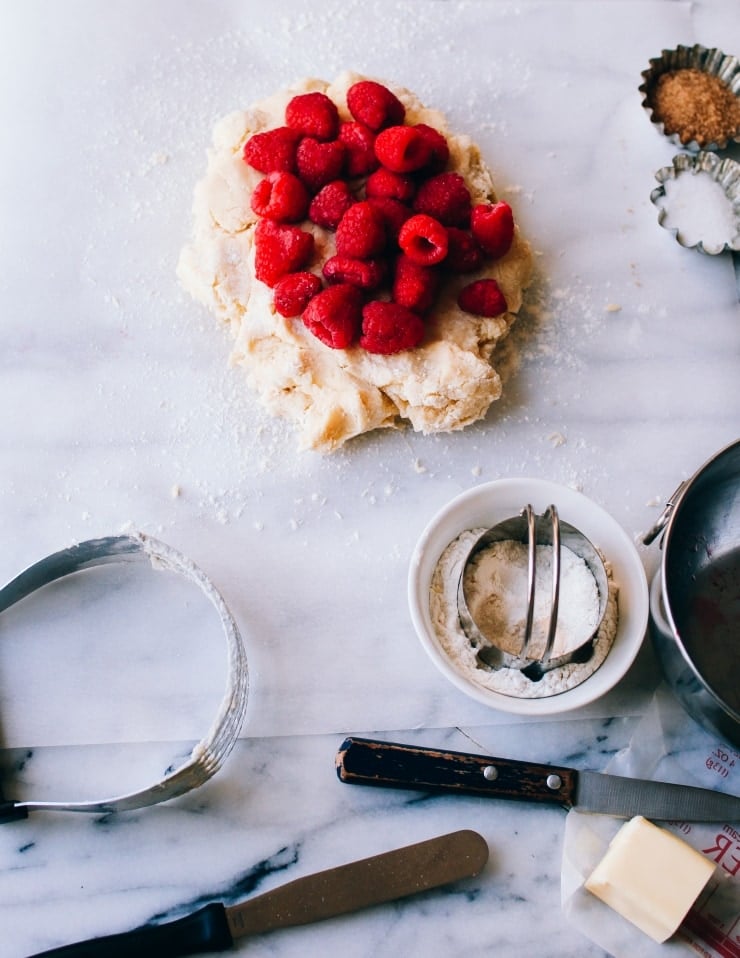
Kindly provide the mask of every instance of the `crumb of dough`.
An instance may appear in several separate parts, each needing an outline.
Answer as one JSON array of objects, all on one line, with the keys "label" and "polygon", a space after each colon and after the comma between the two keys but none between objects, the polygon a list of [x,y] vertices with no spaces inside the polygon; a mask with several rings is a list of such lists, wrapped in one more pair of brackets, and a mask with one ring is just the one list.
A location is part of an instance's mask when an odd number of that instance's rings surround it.
[{"label": "crumb of dough", "polygon": [[[235,112],[217,122],[204,178],[196,185],[193,203],[193,233],[177,264],[181,284],[229,328],[234,339],[231,362],[245,369],[248,382],[270,413],[295,423],[300,448],[331,453],[351,438],[375,429],[407,426],[423,434],[457,431],[482,418],[502,392],[502,378],[495,367],[497,346],[507,337],[532,274],[532,252],[517,228],[510,252],[478,272],[448,280],[427,323],[426,337],[419,347],[388,356],[368,353],[359,347],[330,349],[308,332],[299,319],[284,319],[273,308],[272,291],[254,277],[254,231],[257,219],[250,206],[250,195],[261,176],[241,159],[245,141],[254,134],[283,124],[286,103],[297,93],[322,90],[336,102],[342,119],[351,119],[345,102],[348,88],[363,77],[346,71],[331,83],[316,79],[305,79],[246,110]],[[449,167],[464,175],[474,204],[497,200],[491,173],[470,137],[450,132],[443,114],[425,107],[412,92],[387,84],[405,104],[406,122],[431,124],[447,137],[451,155]],[[507,300],[508,312],[488,319],[463,312],[456,303],[458,288],[484,275],[496,279]],[[310,269],[318,272],[335,249],[333,233],[305,222],[314,234],[317,256]]]}]

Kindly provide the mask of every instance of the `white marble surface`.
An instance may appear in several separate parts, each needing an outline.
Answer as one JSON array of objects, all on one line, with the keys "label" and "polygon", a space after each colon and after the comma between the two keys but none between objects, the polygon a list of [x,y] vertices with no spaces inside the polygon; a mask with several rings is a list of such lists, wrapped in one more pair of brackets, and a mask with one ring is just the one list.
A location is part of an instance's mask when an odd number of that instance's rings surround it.
[{"label": "white marble surface", "polygon": [[[737,0],[520,0],[425,0],[368,4],[330,0],[309,16],[298,0],[212,4],[43,2],[0,5],[0,198],[0,508],[3,524],[0,582],[46,554],[80,540],[133,527],[154,534],[192,557],[219,586],[245,634],[252,693],[242,739],[222,771],[202,789],[167,805],[103,820],[44,814],[0,828],[0,958],[16,958],[81,937],[117,931],[213,897],[227,901],[295,875],[464,825],[480,829],[492,847],[492,863],[482,876],[458,890],[242,945],[244,954],[449,955],[603,955],[560,911],[559,884],[564,812],[342,787],[333,772],[333,753],[345,732],[372,732],[601,768],[627,741],[659,678],[648,645],[621,686],[587,711],[532,729],[469,700],[437,674],[412,632],[406,602],[407,560],[424,525],[452,496],[484,480],[523,475],[572,484],[607,509],[636,541],[679,482],[739,433],[738,307],[731,260],[683,250],[659,225],[648,194],[676,150],[654,131],[639,105],[640,72],[663,47],[696,42],[740,52]],[[290,430],[266,420],[228,360],[227,335],[179,290],[173,268],[189,227],[190,200],[214,119],[306,74],[332,77],[347,66],[408,85],[479,141],[537,254],[537,278],[515,338],[521,363],[485,422],[457,436],[430,438],[407,433],[373,435],[330,458],[296,453]],[[174,604],[136,577],[111,585],[97,575],[5,612],[0,623],[0,724],[7,795],[71,798],[119,780],[154,777],[205,732],[218,701],[224,668],[218,629],[190,595]],[[639,547],[648,575],[656,568],[658,549]]]}]

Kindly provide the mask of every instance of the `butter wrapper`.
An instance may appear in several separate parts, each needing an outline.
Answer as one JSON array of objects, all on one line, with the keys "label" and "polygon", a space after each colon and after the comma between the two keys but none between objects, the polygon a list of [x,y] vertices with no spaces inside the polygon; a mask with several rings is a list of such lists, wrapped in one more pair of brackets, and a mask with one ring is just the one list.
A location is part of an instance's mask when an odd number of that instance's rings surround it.
[{"label": "butter wrapper", "polygon": [[[666,942],[658,943],[586,890],[585,883],[605,854],[612,840],[626,822],[612,816],[587,814],[571,810],[566,819],[561,878],[561,904],[567,919],[588,938],[616,958],[659,958],[702,955],[706,958],[724,958],[737,952],[737,930],[740,925],[740,827],[738,823],[708,824],[673,822],[660,824],[716,864],[714,873],[675,933]],[[717,741],[688,717],[666,685],[660,686],[647,712],[637,725],[629,746],[617,754],[607,768],[609,773],[693,784],[738,794],[740,790],[740,754]]]}]

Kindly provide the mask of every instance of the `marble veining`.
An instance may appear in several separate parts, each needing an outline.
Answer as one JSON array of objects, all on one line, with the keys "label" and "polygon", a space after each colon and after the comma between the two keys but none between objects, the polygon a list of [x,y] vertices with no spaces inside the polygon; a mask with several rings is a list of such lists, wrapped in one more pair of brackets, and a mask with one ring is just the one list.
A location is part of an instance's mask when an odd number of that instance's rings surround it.
[{"label": "marble veining", "polygon": [[[44,949],[175,917],[212,900],[232,903],[304,874],[462,827],[478,829],[492,849],[489,864],[478,878],[336,920],[244,940],[234,953],[285,958],[293,955],[602,958],[608,953],[561,908],[561,863],[570,819],[563,809],[340,784],[334,770],[335,750],[348,733],[631,774],[645,773],[645,742],[656,750],[654,772],[740,793],[732,759],[679,712],[667,723],[653,710],[663,691],[649,642],[619,687],[581,712],[538,723],[491,711],[452,688],[427,659],[410,623],[405,586],[410,554],[430,518],[455,495],[487,479],[543,477],[577,488],[606,509],[635,542],[649,578],[659,564],[660,548],[639,543],[680,481],[738,435],[738,299],[731,259],[682,249],[659,224],[649,193],[676,150],[656,133],[640,106],[640,72],[662,48],[698,42],[740,54],[736,0],[375,0],[327,0],[310,13],[298,0],[201,4],[25,0],[0,11],[0,117],[6,146],[0,160],[0,512],[3,531],[0,582],[71,542],[138,529],[191,556],[221,591],[245,638],[251,692],[241,736],[223,768],[204,786],[171,802],[119,815],[40,813],[0,827],[0,958],[26,958]],[[266,418],[228,361],[229,337],[178,288],[174,264],[188,232],[192,196],[215,120],[305,75],[332,77],[349,67],[408,86],[478,141],[536,254],[536,277],[514,331],[505,393],[483,422],[455,436],[424,437],[407,431],[369,436],[331,457],[296,453],[291,430]],[[225,663],[219,625],[199,596],[140,578],[83,575],[38,594],[0,615],[0,783],[7,798],[94,799],[148,784],[183,759],[207,730],[223,691]],[[632,940],[628,958],[649,955]]]}]

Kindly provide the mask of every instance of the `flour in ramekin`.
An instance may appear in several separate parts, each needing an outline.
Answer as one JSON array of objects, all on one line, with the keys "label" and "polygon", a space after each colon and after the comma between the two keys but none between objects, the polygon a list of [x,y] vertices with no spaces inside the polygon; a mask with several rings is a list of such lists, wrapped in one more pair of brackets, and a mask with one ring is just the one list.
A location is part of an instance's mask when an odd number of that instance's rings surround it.
[{"label": "flour in ramekin", "polygon": [[[463,578],[469,613],[484,637],[508,654],[519,655],[524,643],[527,625],[529,548],[526,542],[509,539],[495,542],[476,552],[466,569]],[[560,551],[559,588],[559,608],[552,650],[554,657],[573,652],[589,641],[598,627],[600,618],[599,589],[593,574],[586,561],[563,544]],[[543,656],[546,648],[551,616],[551,586],[553,574],[553,549],[551,545],[537,544],[535,551],[536,557],[531,632],[527,655],[530,659]]]},{"label": "flour in ramekin", "polygon": [[567,664],[545,673],[539,681],[532,681],[519,670],[514,668],[489,669],[481,665],[477,656],[479,648],[467,637],[460,624],[457,601],[458,585],[464,562],[473,544],[484,529],[464,531],[448,545],[440,557],[433,573],[430,589],[429,607],[434,630],[437,640],[453,666],[460,674],[484,688],[514,697],[525,698],[543,698],[559,694],[579,685],[598,669],[610,651],[617,631],[618,615],[618,589],[614,583],[608,563],[605,563],[609,587],[606,612],[594,640],[593,654],[587,662]]}]

